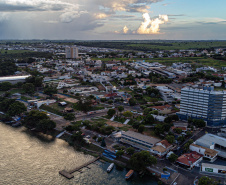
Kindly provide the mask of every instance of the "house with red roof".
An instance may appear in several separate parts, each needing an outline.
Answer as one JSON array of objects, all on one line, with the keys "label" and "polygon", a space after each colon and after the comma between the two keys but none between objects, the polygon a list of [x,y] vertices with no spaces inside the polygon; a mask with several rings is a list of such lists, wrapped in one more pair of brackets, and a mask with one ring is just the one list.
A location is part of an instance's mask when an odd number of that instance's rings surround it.
[{"label": "house with red roof", "polygon": [[162,114],[167,114],[171,113],[172,106],[167,104],[165,105],[160,106],[156,106],[150,107],[154,110],[158,110],[157,111]]},{"label": "house with red roof", "polygon": [[170,150],[171,148],[172,150],[173,145],[171,145],[167,140],[163,140],[159,142],[158,142],[155,146],[150,149],[150,152],[154,154],[160,156],[158,157],[162,157],[167,154]]},{"label": "house with red roof", "polygon": [[179,157],[178,158],[176,162],[181,166],[185,168],[190,169],[194,168],[194,166],[195,166],[200,162],[203,160],[203,155],[198,153],[194,151],[193,152],[184,154]]}]

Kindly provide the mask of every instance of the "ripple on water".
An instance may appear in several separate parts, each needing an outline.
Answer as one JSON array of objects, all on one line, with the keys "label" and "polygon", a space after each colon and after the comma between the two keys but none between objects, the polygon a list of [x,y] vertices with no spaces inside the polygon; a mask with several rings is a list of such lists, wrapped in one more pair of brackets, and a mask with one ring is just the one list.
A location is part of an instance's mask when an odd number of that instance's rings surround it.
[{"label": "ripple on water", "polygon": [[109,164],[107,163],[103,164],[99,162],[99,165],[92,164],[90,169],[84,168],[82,173],[77,172],[72,175],[76,176],[73,179],[69,180],[59,175],[59,171],[65,169],[70,170],[79,166],[93,159],[94,157],[89,155],[85,155],[81,152],[77,152],[64,141],[59,139],[54,140],[50,137],[45,138],[45,135],[37,135],[30,133],[23,128],[16,129],[4,124],[0,123],[0,185],[13,184],[24,185],[65,185],[97,185],[101,184],[118,185],[130,184],[139,185],[139,184],[146,185],[156,185],[156,181],[137,181],[135,177],[132,181],[125,181],[124,177],[127,172],[125,169],[121,171],[115,169],[109,174],[105,172]]}]

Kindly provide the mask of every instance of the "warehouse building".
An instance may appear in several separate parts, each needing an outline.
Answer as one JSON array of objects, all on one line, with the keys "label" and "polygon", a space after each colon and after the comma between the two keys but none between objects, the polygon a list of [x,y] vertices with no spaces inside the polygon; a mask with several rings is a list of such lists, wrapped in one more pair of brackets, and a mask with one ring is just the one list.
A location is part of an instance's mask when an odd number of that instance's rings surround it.
[{"label": "warehouse building", "polygon": [[156,138],[147,136],[136,132],[130,131],[126,131],[128,132],[123,132],[120,141],[123,143],[125,143],[136,148],[138,148],[142,150],[146,150],[150,151],[151,148],[157,143],[161,141],[161,140]]}]

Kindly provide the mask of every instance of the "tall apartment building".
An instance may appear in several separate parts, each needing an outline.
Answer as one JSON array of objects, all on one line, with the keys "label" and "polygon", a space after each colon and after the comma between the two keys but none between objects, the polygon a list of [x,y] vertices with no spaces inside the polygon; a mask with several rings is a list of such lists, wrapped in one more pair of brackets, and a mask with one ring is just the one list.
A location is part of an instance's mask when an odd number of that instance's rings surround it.
[{"label": "tall apartment building", "polygon": [[67,47],[65,48],[65,52],[66,58],[69,58],[74,59],[78,58],[78,48],[75,46],[71,46],[73,47]]},{"label": "tall apartment building", "polygon": [[178,115],[181,120],[187,120],[189,117],[193,119],[202,119],[206,122],[208,126],[219,126],[225,124],[226,124],[226,91],[216,91],[211,87],[206,87],[202,90],[189,88],[186,87],[181,90],[181,100],[180,111]]}]

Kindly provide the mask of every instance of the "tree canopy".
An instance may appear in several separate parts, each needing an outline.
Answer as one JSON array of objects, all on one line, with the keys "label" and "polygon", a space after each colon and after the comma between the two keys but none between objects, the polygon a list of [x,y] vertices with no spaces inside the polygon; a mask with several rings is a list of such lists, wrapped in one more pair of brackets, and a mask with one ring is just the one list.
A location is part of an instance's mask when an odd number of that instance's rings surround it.
[{"label": "tree canopy", "polygon": [[85,112],[89,112],[87,111],[91,110],[91,104],[92,104],[90,99],[81,98],[74,106],[75,109]]},{"label": "tree canopy", "polygon": [[109,109],[107,113],[108,115],[108,116],[112,117],[116,112],[115,109]]},{"label": "tree canopy", "polygon": [[39,131],[46,132],[46,131],[54,129],[56,127],[56,123],[51,120],[50,119],[45,113],[37,110],[33,110],[29,112],[22,122],[25,126],[26,127],[30,129],[35,129]]},{"label": "tree canopy", "polygon": [[34,94],[35,90],[35,88],[33,84],[31,83],[25,83],[22,87],[25,92],[31,95]]},{"label": "tree canopy", "polygon": [[136,170],[137,171],[145,171],[147,167],[157,163],[157,159],[153,156],[149,153],[151,152],[146,151],[143,151],[133,154],[129,161],[130,166],[131,164],[132,169]]},{"label": "tree canopy", "polygon": [[73,121],[75,118],[75,114],[71,113],[68,113],[64,115],[64,119],[66,120]]},{"label": "tree canopy", "polygon": [[147,125],[152,125],[154,122],[154,117],[150,114],[149,114],[145,116],[142,122],[142,124]]},{"label": "tree canopy", "polygon": [[8,110],[8,114],[12,116],[19,115],[24,112],[28,110],[27,109],[26,107],[23,103],[16,101],[12,104],[11,103]]},{"label": "tree canopy", "polygon": [[218,183],[214,180],[206,176],[204,176],[200,178],[198,182],[198,185],[217,185]]}]

